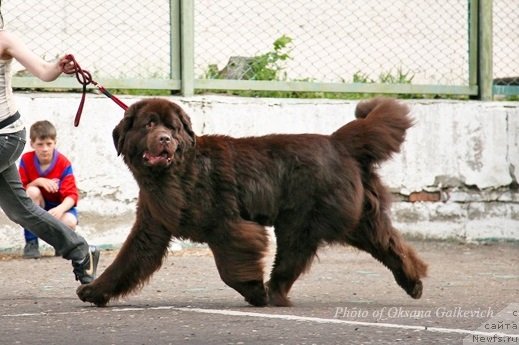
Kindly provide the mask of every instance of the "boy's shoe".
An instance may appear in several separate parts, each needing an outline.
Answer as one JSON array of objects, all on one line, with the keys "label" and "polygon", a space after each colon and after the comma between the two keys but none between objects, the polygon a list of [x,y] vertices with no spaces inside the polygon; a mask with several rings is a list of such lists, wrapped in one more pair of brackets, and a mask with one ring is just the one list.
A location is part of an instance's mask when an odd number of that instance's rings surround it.
[{"label": "boy's shoe", "polygon": [[82,285],[90,283],[95,279],[97,267],[100,255],[100,252],[97,247],[93,246],[89,246],[89,251],[87,256],[80,262],[76,261],[72,261],[73,269],[76,279],[80,281]]},{"label": "boy's shoe", "polygon": [[41,253],[40,255],[38,240],[33,240],[31,241],[27,241],[25,245],[23,253],[23,257],[29,259],[37,259],[41,257]]}]

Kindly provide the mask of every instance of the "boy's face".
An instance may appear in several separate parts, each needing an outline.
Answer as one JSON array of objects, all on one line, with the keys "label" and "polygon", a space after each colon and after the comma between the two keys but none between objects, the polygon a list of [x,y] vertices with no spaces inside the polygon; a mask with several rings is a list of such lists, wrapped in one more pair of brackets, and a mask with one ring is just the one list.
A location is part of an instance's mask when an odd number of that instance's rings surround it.
[{"label": "boy's face", "polygon": [[39,138],[31,142],[31,146],[34,150],[37,157],[41,165],[42,164],[49,164],[52,159],[54,150],[56,146],[56,141],[50,138],[46,138],[42,139]]}]

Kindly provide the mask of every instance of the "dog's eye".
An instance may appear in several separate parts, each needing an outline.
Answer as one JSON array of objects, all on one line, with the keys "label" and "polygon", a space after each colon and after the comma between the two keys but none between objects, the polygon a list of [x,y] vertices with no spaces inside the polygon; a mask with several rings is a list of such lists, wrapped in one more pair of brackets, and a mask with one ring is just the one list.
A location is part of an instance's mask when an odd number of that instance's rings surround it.
[{"label": "dog's eye", "polygon": [[153,128],[155,126],[155,122],[152,120],[150,120],[150,121],[146,123],[146,128],[149,129]]}]

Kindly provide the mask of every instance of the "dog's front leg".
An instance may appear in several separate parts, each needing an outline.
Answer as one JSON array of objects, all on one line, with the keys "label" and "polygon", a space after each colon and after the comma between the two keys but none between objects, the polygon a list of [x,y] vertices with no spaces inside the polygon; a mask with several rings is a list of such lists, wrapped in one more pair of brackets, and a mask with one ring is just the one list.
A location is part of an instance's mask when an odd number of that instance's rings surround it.
[{"label": "dog's front leg", "polygon": [[148,215],[143,212],[139,212],[137,216],[131,232],[120,250],[113,263],[96,279],[92,283],[80,286],[77,290],[77,294],[82,301],[94,303],[97,306],[105,306],[110,300],[127,295],[140,288],[161,265],[166,253],[171,237],[171,233],[166,230],[163,226],[156,222]]}]

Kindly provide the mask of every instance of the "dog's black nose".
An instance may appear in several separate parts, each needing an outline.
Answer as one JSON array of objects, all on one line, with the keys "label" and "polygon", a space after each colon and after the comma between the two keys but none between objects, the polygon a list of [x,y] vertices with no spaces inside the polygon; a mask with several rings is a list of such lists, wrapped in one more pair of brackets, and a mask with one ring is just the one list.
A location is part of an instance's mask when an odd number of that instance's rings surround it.
[{"label": "dog's black nose", "polygon": [[161,135],[159,139],[160,143],[162,144],[166,144],[171,142],[171,137],[168,135]]}]

